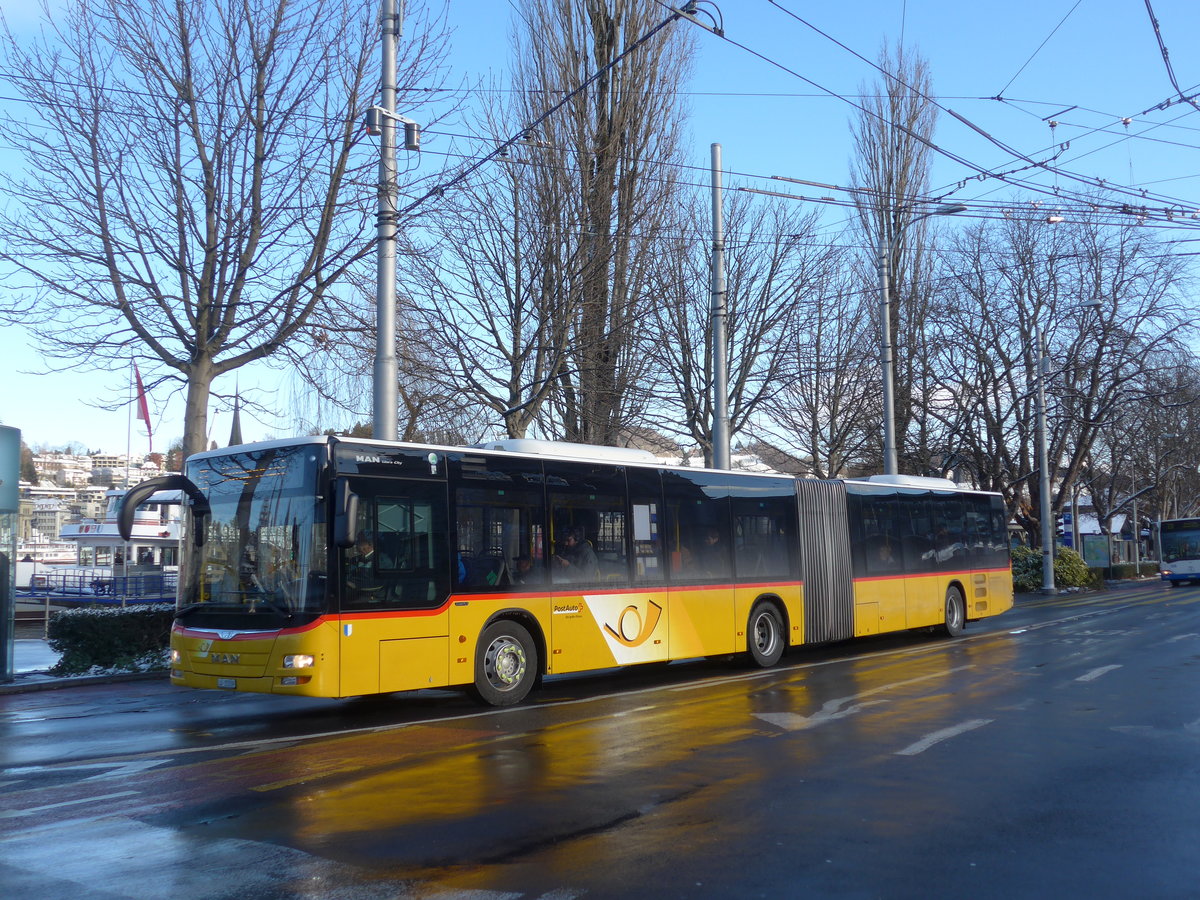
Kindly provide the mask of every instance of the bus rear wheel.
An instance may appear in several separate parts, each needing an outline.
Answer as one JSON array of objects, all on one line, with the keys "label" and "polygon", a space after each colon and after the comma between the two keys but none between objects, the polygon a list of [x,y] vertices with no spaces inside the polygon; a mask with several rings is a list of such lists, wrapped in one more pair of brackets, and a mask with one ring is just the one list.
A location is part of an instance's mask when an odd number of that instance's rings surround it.
[{"label": "bus rear wheel", "polygon": [[965,626],[965,602],[961,592],[956,586],[952,586],[947,589],[945,601],[943,632],[950,637],[957,637],[963,634]]},{"label": "bus rear wheel", "polygon": [[782,620],[776,607],[767,601],[756,605],[751,612],[747,629],[749,656],[758,667],[767,668],[776,665],[783,655],[784,644]]},{"label": "bus rear wheel", "polygon": [[500,620],[486,627],[481,634],[476,650],[474,692],[485,704],[501,707],[514,705],[524,700],[536,682],[539,668],[537,649],[527,629],[514,621]]}]

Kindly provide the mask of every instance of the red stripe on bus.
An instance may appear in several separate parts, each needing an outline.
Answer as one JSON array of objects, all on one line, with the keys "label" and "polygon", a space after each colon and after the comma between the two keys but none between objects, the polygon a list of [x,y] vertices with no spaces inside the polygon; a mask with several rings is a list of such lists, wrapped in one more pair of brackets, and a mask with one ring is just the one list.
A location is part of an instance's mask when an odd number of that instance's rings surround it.
[{"label": "red stripe on bus", "polygon": [[[451,605],[484,602],[506,602],[512,605],[514,601],[524,598],[585,597],[589,595],[611,595],[657,593],[694,593],[704,591],[741,589],[782,590],[804,586],[802,581],[786,582],[675,586],[659,586],[646,590],[623,588],[570,592],[558,590],[520,593],[509,592],[485,594],[451,595],[446,602],[436,608],[417,610],[393,610],[361,611],[324,614],[306,625],[276,629],[267,629],[235,634],[227,640],[256,640],[268,635],[287,635],[304,633],[327,623],[404,618],[426,618],[444,614]],[[189,637],[201,638],[236,629],[199,628],[176,625],[172,626],[174,633]]]}]

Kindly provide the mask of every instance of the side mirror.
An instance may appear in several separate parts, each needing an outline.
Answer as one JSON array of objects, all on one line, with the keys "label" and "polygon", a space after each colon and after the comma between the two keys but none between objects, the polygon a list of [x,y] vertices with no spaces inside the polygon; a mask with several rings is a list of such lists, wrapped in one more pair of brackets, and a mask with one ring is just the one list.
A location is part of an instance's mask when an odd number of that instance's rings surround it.
[{"label": "side mirror", "polygon": [[340,478],[335,481],[334,499],[335,503],[333,537],[335,545],[341,548],[348,548],[353,546],[357,537],[358,507],[359,497],[351,491],[347,479]]},{"label": "side mirror", "polygon": [[206,538],[206,520],[212,511],[207,499],[195,484],[184,475],[174,474],[143,481],[127,491],[121,501],[118,511],[117,526],[122,540],[130,541],[132,533],[132,526],[136,508],[145,502],[154,494],[161,491],[182,491],[191,502],[191,506],[196,525],[193,535],[194,545],[198,547],[204,545]]}]

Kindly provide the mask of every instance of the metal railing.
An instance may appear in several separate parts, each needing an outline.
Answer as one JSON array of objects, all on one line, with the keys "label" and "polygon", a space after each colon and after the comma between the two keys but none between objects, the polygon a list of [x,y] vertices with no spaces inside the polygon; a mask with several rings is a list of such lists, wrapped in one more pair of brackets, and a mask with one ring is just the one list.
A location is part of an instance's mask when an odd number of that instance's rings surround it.
[{"label": "metal railing", "polygon": [[68,572],[42,572],[34,575],[28,590],[17,590],[16,621],[27,626],[33,623],[40,624],[44,636],[47,632],[52,614],[64,609],[98,604],[123,606],[140,603],[174,602],[178,577],[174,572],[139,572],[127,574],[114,574],[108,569],[74,570]]},{"label": "metal railing", "polygon": [[148,600],[174,599],[178,575],[173,572],[138,572],[127,574],[114,574],[106,569],[91,570],[75,570],[63,573],[53,572],[38,573],[32,577],[29,591],[30,595],[39,596],[48,595],[59,598],[84,598],[98,602],[110,603],[144,602]]}]

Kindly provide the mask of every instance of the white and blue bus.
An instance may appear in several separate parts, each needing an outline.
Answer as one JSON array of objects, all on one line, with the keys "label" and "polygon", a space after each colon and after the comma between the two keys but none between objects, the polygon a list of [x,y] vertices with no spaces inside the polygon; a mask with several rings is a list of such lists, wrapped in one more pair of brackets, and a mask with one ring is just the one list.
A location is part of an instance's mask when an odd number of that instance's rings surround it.
[{"label": "white and blue bus", "polygon": [[1159,521],[1160,578],[1174,586],[1190,582],[1200,582],[1200,517]]}]

